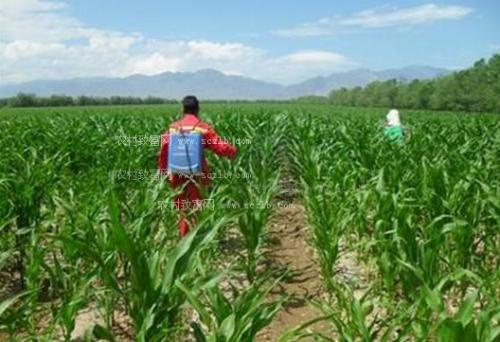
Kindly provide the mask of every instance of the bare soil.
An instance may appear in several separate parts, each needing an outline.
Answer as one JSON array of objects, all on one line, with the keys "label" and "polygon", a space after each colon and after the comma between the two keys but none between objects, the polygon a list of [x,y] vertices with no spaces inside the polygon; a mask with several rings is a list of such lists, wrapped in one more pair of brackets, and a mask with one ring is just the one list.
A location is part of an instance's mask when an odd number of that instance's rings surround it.
[{"label": "bare soil", "polygon": [[[293,203],[279,208],[268,226],[271,240],[267,256],[274,267],[289,268],[290,276],[283,280],[275,291],[273,295],[289,294],[290,298],[285,303],[283,308],[277,315],[269,326],[258,335],[257,341],[276,341],[284,332],[321,315],[321,312],[307,303],[307,299],[320,298],[324,292],[315,258],[314,250],[307,242],[308,233],[305,210],[301,204]],[[324,323],[311,326],[311,331],[320,331],[325,329]]]}]

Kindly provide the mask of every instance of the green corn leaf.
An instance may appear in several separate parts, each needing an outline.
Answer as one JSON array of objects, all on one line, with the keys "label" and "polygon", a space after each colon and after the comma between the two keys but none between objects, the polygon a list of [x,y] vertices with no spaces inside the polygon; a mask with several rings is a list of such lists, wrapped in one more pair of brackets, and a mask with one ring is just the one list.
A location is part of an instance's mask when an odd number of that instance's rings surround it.
[{"label": "green corn leaf", "polygon": [[98,324],[95,324],[93,328],[93,336],[98,339],[100,340],[104,340],[114,342],[115,340],[114,336],[112,332],[106,328]]},{"label": "green corn leaf", "polygon": [[194,308],[200,316],[200,320],[208,326],[211,322],[211,317],[209,312],[205,308],[205,307],[198,297],[199,293],[195,293],[188,288],[178,279],[175,283],[178,288],[185,294],[189,302]]},{"label": "green corn leaf", "polygon": [[425,284],[422,287],[422,292],[424,296],[424,300],[433,311],[439,313],[443,311],[444,307],[439,295],[437,292],[431,289]]},{"label": "green corn leaf", "polygon": [[455,314],[455,319],[459,321],[464,326],[466,326],[471,320],[473,316],[474,303],[476,301],[478,294],[476,290],[468,295],[462,303],[456,315]]},{"label": "green corn leaf", "polygon": [[1,317],[3,313],[17,301],[22,297],[30,293],[30,291],[26,291],[15,295],[7,299],[3,300],[0,304],[0,317]]},{"label": "green corn leaf", "polygon": [[232,337],[235,332],[235,328],[236,320],[235,314],[232,314],[227,317],[226,318],[222,323],[219,330],[223,337],[224,336],[226,340],[231,341]]},{"label": "green corn leaf", "polygon": [[[462,341],[462,337],[464,336],[464,330],[461,324],[457,322],[450,318],[449,318],[441,323],[439,330],[439,340],[443,342],[451,342]],[[469,342],[474,342],[472,341],[466,341]]]}]

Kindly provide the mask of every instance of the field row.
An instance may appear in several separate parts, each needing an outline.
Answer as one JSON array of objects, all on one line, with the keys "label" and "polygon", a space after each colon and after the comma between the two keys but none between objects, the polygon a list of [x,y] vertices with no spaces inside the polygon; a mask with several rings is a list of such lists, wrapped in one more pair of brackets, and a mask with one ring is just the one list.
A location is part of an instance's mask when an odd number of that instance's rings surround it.
[{"label": "field row", "polygon": [[[306,318],[281,336],[281,341],[297,340],[312,334],[322,340],[384,340],[495,341],[500,333],[499,272],[500,186],[500,123],[499,116],[412,112],[403,113],[403,120],[412,133],[402,145],[385,140],[381,123],[385,110],[337,108],[324,105],[256,104],[221,105],[211,104],[203,108],[203,116],[224,137],[238,145],[240,152],[235,162],[208,156],[213,174],[213,187],[208,190],[202,206],[190,214],[197,216],[197,229],[180,241],[177,235],[177,212],[169,204],[175,193],[155,174],[158,146],[150,143],[130,143],[134,137],[158,137],[178,115],[176,106],[145,106],[38,109],[11,109],[0,112],[0,339],[25,340],[71,340],[79,329],[81,312],[90,310],[100,317],[91,323],[84,339],[155,341],[184,341],[189,334],[198,341],[257,341],[279,312],[291,305],[290,293],[275,294],[277,289],[290,282],[290,268],[268,267],[273,241],[268,228],[286,208],[303,207],[306,220],[307,243],[314,249],[314,264],[321,278],[321,293],[307,300],[320,314]],[[339,266],[346,251],[355,256],[355,262],[367,277],[362,283],[346,281]]]}]

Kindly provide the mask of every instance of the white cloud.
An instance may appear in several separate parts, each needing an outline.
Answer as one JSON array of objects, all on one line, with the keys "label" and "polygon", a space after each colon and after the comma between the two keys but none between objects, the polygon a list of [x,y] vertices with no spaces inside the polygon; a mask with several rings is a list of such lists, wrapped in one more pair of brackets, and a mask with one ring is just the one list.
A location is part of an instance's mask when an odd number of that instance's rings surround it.
[{"label": "white cloud", "polygon": [[342,25],[349,25],[367,27],[382,27],[417,24],[434,21],[460,19],[472,12],[472,8],[457,6],[440,6],[433,4],[424,5],[403,9],[396,9],[388,12],[371,10],[362,12],[353,17],[342,20]]},{"label": "white cloud", "polygon": [[24,12],[38,12],[56,10],[66,8],[66,3],[59,1],[44,1],[44,2],[36,0],[18,0],[6,2],[2,4],[2,12],[10,14],[16,14]]},{"label": "white cloud", "polygon": [[127,67],[127,72],[133,73],[156,74],[165,71],[183,71],[196,70],[204,68],[214,68],[227,73],[236,74],[244,74],[243,70],[245,66],[256,62],[266,58],[263,50],[238,43],[226,43],[207,41],[163,41],[149,40],[142,47],[143,53],[132,57]]},{"label": "white cloud", "polygon": [[16,40],[5,45],[3,49],[5,57],[10,60],[15,60],[23,58],[28,58],[51,54],[52,55],[61,51],[64,50],[64,45],[56,43],[44,44],[33,42],[20,40]]},{"label": "white cloud", "polygon": [[252,57],[250,56],[258,57],[264,53],[259,49],[251,47],[238,43],[221,43],[205,41],[191,41],[187,43],[187,45],[190,51],[203,59],[226,60],[238,59],[244,57]]},{"label": "white cloud", "polygon": [[305,23],[293,28],[285,29],[274,31],[275,34],[288,37],[313,36],[331,35],[348,32],[354,30],[361,29],[387,27],[415,25],[430,22],[442,20],[453,20],[460,19],[472,13],[473,9],[468,7],[445,5],[426,4],[407,8],[385,8],[374,10],[366,10],[349,17],[327,17],[319,19],[315,22]]},{"label": "white cloud", "polygon": [[114,31],[90,26],[67,14],[68,4],[64,1],[32,0],[15,0],[2,5],[0,15],[0,83],[8,83],[39,79],[57,79],[77,77],[104,76],[125,76],[138,73],[145,74],[156,74],[167,71],[194,71],[206,68],[214,68],[226,73],[288,83],[323,73],[327,73],[352,65],[348,58],[340,54],[326,51],[299,51],[287,55],[271,56],[263,49],[236,42],[217,42],[205,40],[159,40],[147,38],[140,34]]},{"label": "white cloud", "polygon": [[78,20],[65,14],[62,10],[66,8],[66,3],[60,2],[37,0],[16,0],[3,3],[0,12],[0,27],[2,28],[0,38],[2,40],[30,40],[38,42],[49,42],[75,38],[87,37],[97,30],[85,26]]},{"label": "white cloud", "polygon": [[183,64],[183,60],[180,58],[172,57],[168,57],[157,52],[147,56],[139,56],[134,58],[129,62],[128,69],[132,74],[139,74],[152,75],[157,74],[161,71],[171,71],[173,72],[178,71],[182,68]]},{"label": "white cloud", "polygon": [[282,56],[266,61],[264,70],[268,72],[275,71],[273,78],[274,81],[284,83],[290,83],[290,74],[296,80],[303,80],[313,76],[324,75],[336,71],[348,69],[357,65],[345,56],[341,54],[318,50],[308,50],[293,53]]},{"label": "white cloud", "polygon": [[322,51],[306,51],[300,52],[289,54],[282,59],[295,63],[312,63],[341,64],[346,63],[346,57],[340,54]]}]

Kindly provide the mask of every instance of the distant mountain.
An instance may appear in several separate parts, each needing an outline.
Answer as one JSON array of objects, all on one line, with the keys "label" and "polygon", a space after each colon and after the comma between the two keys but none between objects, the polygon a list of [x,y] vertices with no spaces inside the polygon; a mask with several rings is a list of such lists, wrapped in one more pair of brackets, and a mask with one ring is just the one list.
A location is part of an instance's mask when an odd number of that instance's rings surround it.
[{"label": "distant mountain", "polygon": [[303,82],[286,87],[286,95],[293,97],[308,95],[326,95],[330,90],[344,87],[349,88],[360,86],[364,86],[373,81],[383,81],[391,79],[395,79],[407,81],[411,81],[415,79],[429,79],[450,74],[450,70],[425,66],[411,66],[399,69],[391,69],[380,71],[374,71],[366,69],[359,69],[343,72],[333,73],[325,77],[318,77],[312,78]]},{"label": "distant mountain", "polygon": [[31,93],[41,96],[48,96],[54,94],[63,94],[73,96],[83,95],[108,97],[113,96],[136,96],[140,97],[153,96],[168,98],[179,98],[187,94],[195,94],[202,99],[280,99],[296,97],[306,95],[325,95],[332,89],[343,87],[363,86],[374,80],[385,80],[394,78],[407,80],[432,78],[450,73],[448,70],[422,66],[414,66],[401,69],[395,69],[380,71],[361,69],[344,72],[334,73],[325,77],[317,77],[289,86],[272,83],[240,76],[228,75],[212,69],[206,69],[195,72],[167,72],[156,75],[149,76],[137,74],[122,78],[77,78],[65,80],[38,80],[24,83],[0,86],[0,97],[12,96],[20,92]]},{"label": "distant mountain", "polygon": [[0,86],[0,97],[11,96],[21,91],[42,96],[47,96],[53,94],[63,94],[73,96],[83,95],[108,97],[113,96],[136,96],[140,97],[155,96],[170,98],[178,98],[188,94],[195,94],[201,98],[208,99],[228,99],[247,98],[251,99],[279,97],[283,87],[277,84],[269,83],[239,76],[226,75],[218,71],[210,69],[206,69],[195,72],[167,72],[152,76],[140,75],[133,75],[123,78],[79,78],[64,80],[38,80],[14,85]]}]

